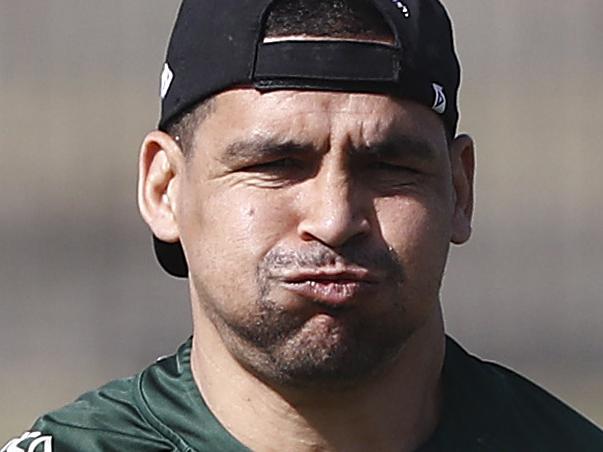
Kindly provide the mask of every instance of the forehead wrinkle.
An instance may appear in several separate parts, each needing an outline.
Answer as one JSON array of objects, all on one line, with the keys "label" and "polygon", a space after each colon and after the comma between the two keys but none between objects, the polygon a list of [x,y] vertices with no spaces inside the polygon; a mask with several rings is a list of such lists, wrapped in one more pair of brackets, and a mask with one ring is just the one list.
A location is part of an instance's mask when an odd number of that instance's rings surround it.
[{"label": "forehead wrinkle", "polygon": [[379,118],[375,116],[368,116],[355,123],[344,122],[341,126],[339,133],[335,133],[330,148],[340,148],[350,158],[394,159],[411,156],[422,161],[431,161],[437,158],[439,152],[437,147],[428,139],[418,134],[412,124],[404,127],[393,115],[383,118]]},{"label": "forehead wrinkle", "polygon": [[351,157],[383,159],[392,159],[410,156],[422,161],[432,161],[438,157],[439,149],[427,138],[417,134],[412,127],[407,131],[391,117],[387,120],[380,120],[376,122],[366,121],[360,122],[356,131],[346,133],[343,145],[347,150],[347,154]]}]

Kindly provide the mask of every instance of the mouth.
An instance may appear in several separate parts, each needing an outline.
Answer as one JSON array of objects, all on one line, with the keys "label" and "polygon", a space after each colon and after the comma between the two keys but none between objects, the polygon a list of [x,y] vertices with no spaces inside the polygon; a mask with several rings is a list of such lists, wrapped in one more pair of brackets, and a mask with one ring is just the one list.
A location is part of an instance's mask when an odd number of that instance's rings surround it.
[{"label": "mouth", "polygon": [[323,271],[301,272],[289,275],[281,279],[282,286],[286,289],[300,296],[330,307],[338,308],[354,304],[360,297],[375,288],[379,279],[366,270],[358,269],[335,272]]}]

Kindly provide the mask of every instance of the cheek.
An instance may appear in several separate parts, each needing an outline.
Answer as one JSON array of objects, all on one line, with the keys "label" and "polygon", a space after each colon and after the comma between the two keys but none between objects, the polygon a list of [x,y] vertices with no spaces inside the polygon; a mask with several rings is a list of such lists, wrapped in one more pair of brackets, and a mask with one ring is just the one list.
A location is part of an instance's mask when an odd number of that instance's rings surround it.
[{"label": "cheek", "polygon": [[205,275],[212,272],[224,273],[228,267],[230,279],[234,271],[239,276],[247,275],[254,278],[257,264],[269,250],[291,230],[293,215],[288,209],[291,203],[279,197],[264,193],[260,194],[250,190],[233,190],[207,197],[187,213],[186,228],[186,240],[183,233],[183,240],[193,252],[189,259],[193,259],[197,262],[191,262],[191,270],[196,271],[197,269]]},{"label": "cheek", "polygon": [[409,281],[423,281],[431,285],[440,278],[445,264],[448,251],[451,233],[451,216],[444,204],[423,199],[409,197],[401,200],[391,199],[382,201],[377,210],[383,240],[396,251],[403,265]]}]

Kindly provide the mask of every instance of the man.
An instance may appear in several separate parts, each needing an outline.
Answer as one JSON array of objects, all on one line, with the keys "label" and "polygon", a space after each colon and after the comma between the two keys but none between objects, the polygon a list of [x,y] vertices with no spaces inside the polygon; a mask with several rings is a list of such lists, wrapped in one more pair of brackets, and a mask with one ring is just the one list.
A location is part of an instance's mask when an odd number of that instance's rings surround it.
[{"label": "man", "polygon": [[255,0],[185,0],[176,22],[162,76],[162,113],[159,128],[144,139],[140,155],[139,205],[154,235],[158,260],[171,275],[189,278],[193,317],[193,335],[174,356],[163,359],[133,378],[116,381],[37,421],[32,430],[9,443],[2,451],[234,451],[238,450],[401,451],[602,451],[603,434],[593,425],[541,389],[505,368],[473,358],[444,334],[439,292],[450,243],[462,244],[470,237],[473,200],[474,147],[469,136],[456,134],[459,69],[447,15],[438,0]]}]

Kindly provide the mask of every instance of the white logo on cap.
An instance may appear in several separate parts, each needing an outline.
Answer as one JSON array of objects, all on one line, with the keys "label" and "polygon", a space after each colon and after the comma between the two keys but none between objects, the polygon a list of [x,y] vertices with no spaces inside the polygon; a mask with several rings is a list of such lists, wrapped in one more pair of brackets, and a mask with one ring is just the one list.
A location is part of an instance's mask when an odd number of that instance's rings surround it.
[{"label": "white logo on cap", "polygon": [[167,62],[166,64],[165,62],[161,76],[161,86],[160,91],[161,99],[164,99],[168,92],[172,82],[174,78],[174,75]]},{"label": "white logo on cap", "polygon": [[431,83],[434,90],[435,95],[434,102],[432,109],[436,112],[443,115],[446,110],[447,105],[447,101],[444,89],[442,86],[436,83]]},{"label": "white logo on cap", "polygon": [[400,9],[405,18],[409,18],[410,16],[410,12],[408,8],[405,4],[398,0],[392,0],[392,4],[393,2],[397,8]]}]

